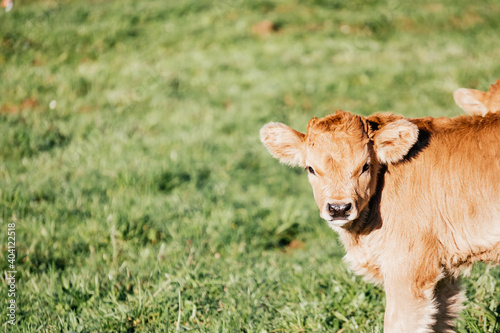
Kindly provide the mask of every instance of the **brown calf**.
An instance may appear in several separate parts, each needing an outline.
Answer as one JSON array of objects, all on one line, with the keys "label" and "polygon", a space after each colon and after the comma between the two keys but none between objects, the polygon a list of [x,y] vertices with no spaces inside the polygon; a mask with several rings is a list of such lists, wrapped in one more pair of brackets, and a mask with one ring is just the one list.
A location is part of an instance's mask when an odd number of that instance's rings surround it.
[{"label": "brown calf", "polygon": [[320,119],[314,118],[308,123],[306,135],[280,123],[270,123],[261,128],[261,140],[273,156],[284,163],[306,168],[322,218],[326,220],[330,227],[338,232],[347,252],[345,259],[355,271],[376,283],[383,285],[387,298],[384,326],[385,332],[454,332],[454,321],[463,300],[458,281],[460,272],[470,270],[473,263],[480,261],[500,263],[500,113],[487,113],[484,117],[466,115],[455,118],[430,118],[409,119],[391,114],[376,114],[366,118],[338,110],[334,115]]},{"label": "brown calf", "polygon": [[484,115],[489,112],[495,112],[500,111],[500,78],[495,84],[491,85],[488,92],[483,92],[478,90],[472,89],[460,88],[454,92],[454,98],[457,105],[471,115]]}]

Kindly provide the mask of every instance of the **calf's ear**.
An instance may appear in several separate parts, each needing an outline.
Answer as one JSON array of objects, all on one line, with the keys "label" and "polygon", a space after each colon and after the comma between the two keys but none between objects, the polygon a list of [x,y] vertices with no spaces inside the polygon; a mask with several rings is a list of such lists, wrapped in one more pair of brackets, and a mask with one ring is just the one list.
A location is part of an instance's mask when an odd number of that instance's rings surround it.
[{"label": "calf's ear", "polygon": [[305,135],[281,123],[272,122],[262,127],[260,131],[260,137],[261,141],[273,157],[280,160],[281,163],[287,164],[293,166],[305,166],[304,157],[304,141]]},{"label": "calf's ear", "polygon": [[418,139],[418,127],[414,124],[405,119],[401,119],[388,123],[374,133],[374,147],[379,161],[383,164],[393,164],[403,159]]},{"label": "calf's ear", "polygon": [[484,116],[488,111],[487,107],[484,105],[483,100],[486,94],[481,91],[472,89],[460,88],[455,91],[453,95],[456,104],[466,112],[471,115],[477,115]]}]

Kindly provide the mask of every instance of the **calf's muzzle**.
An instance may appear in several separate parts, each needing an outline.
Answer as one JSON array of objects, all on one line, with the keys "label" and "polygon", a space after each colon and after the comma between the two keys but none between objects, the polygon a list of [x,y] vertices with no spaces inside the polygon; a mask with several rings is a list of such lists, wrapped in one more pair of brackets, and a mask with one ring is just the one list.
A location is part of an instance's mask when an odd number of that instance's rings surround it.
[{"label": "calf's muzzle", "polygon": [[330,216],[334,219],[347,219],[351,212],[352,204],[350,203],[344,203],[336,204],[328,203],[327,206]]}]

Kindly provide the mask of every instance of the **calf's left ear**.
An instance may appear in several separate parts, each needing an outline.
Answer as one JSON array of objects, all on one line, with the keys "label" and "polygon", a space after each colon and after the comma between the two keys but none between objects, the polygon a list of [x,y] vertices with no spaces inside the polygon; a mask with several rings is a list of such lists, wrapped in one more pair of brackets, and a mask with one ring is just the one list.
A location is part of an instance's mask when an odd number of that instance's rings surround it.
[{"label": "calf's left ear", "polygon": [[391,164],[396,163],[402,160],[416,142],[418,138],[418,127],[414,124],[405,119],[401,119],[388,123],[374,133],[374,147],[379,161],[383,164]]},{"label": "calf's left ear", "polygon": [[278,159],[283,163],[292,166],[305,166],[304,159],[304,140],[305,136],[304,134],[293,129],[284,124],[273,122],[275,123],[270,123],[262,127],[260,131],[260,138],[262,142],[274,158]]}]

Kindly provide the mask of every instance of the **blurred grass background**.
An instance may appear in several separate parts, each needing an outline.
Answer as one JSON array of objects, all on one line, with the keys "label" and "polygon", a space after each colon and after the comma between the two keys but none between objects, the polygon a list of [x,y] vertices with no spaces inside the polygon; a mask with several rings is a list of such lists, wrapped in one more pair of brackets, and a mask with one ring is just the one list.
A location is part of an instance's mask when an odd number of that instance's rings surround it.
[{"label": "blurred grass background", "polygon": [[[281,166],[260,146],[258,128],[270,121],[282,121],[303,132],[309,118],[328,114],[339,108],[365,115],[382,110],[410,116],[453,116],[462,113],[453,103],[452,93],[458,86],[486,90],[500,75],[500,3],[496,1],[421,1],[417,4],[398,0],[375,1],[277,0],[82,1],[18,0],[10,13],[0,12],[0,201],[1,271],[7,270],[7,223],[16,222],[17,328],[6,325],[5,330],[24,332],[155,332],[160,331],[237,332],[382,332],[384,292],[354,276],[341,260],[344,250],[334,234],[320,219],[304,172]],[[464,282],[468,300],[458,325],[458,332],[498,332],[500,328],[500,269],[478,265]],[[1,288],[0,321],[7,321],[7,288]]]}]

